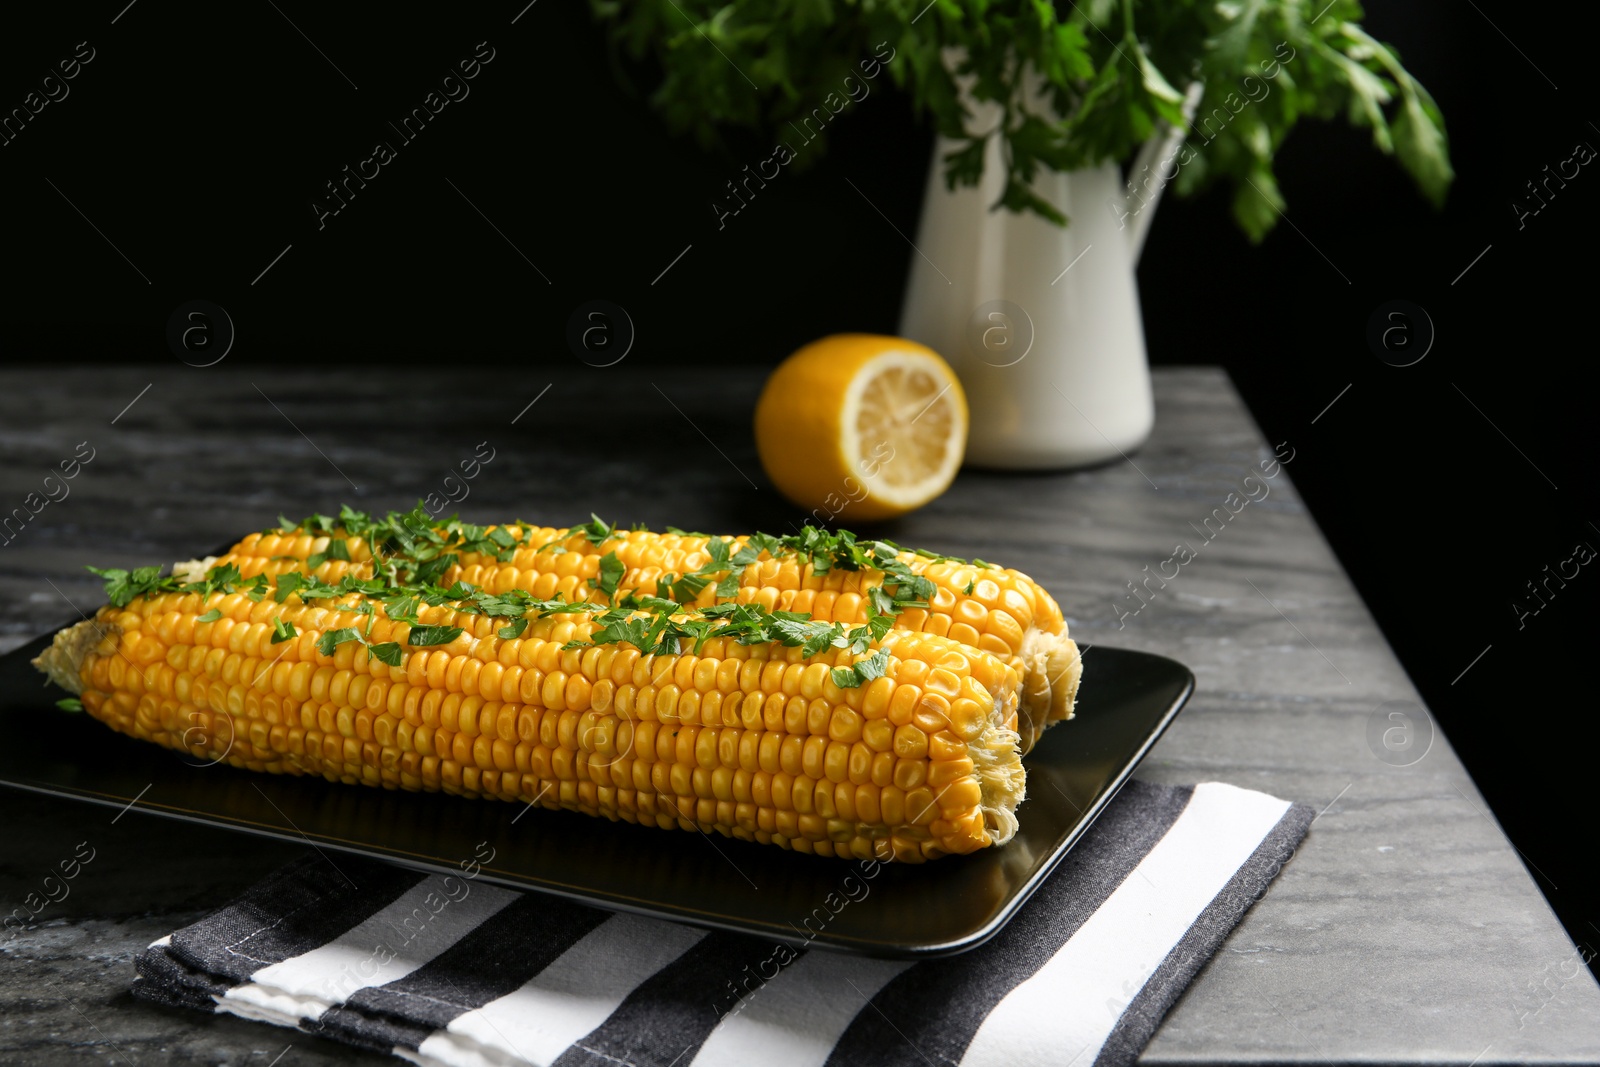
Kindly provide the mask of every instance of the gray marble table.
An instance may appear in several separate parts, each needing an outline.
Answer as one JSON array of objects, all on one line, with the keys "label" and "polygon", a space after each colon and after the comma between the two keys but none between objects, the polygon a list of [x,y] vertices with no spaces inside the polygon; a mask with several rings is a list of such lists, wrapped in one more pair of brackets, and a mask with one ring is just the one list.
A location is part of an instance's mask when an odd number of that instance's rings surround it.
[{"label": "gray marble table", "polygon": [[[1058,595],[1078,640],[1162,652],[1192,666],[1199,691],[1139,773],[1162,782],[1227,781],[1311,804],[1321,812],[1304,845],[1168,1016],[1143,1057],[1153,1063],[1403,1063],[1600,1062],[1600,992],[1442,735],[1414,762],[1369,739],[1369,723],[1397,708],[1426,729],[1419,698],[1292,488],[1293,458],[1272,480],[1242,481],[1271,451],[1221,371],[1179,368],[1156,373],[1157,432],[1134,460],[1079,473],[1020,476],[964,472],[945,496],[892,530],[899,540],[1024,568]],[[486,442],[494,458],[465,486],[464,516],[577,521],[593,510],[608,518],[709,529],[783,528],[795,516],[763,481],[748,427],[759,371],[643,371],[526,364],[497,373],[452,360],[452,376],[416,369],[270,371],[169,365],[0,374],[0,511],[10,511],[86,441],[94,459],[0,550],[0,650],[101,602],[84,563],[130,566],[185,558],[287,512],[411,506]],[[133,956],[150,941],[199,917],[300,851],[295,847],[131,813],[113,823],[106,810],[0,790],[0,898],[8,911],[83,840],[97,850],[68,897],[0,948],[0,1062],[305,1064],[395,1061],[260,1024],[156,1008],[129,997]],[[1135,616],[1127,583],[1177,572]],[[1180,541],[1198,551],[1190,561],[1168,563]]]}]

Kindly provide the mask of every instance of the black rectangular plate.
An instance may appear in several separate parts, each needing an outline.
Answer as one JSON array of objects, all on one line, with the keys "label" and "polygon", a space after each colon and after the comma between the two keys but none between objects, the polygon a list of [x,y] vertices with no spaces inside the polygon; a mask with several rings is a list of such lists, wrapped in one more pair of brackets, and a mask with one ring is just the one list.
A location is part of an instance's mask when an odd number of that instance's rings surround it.
[{"label": "black rectangular plate", "polygon": [[63,695],[28,664],[50,641],[43,636],[0,660],[0,784],[42,793],[139,811],[384,859],[413,868],[455,874],[485,840],[495,851],[479,878],[515,889],[554,893],[580,902],[800,944],[889,957],[920,958],[960,953],[985,942],[1007,922],[1092,823],[1181,708],[1193,689],[1194,677],[1181,663],[1153,654],[1095,646],[1085,655],[1083,683],[1075,718],[1049,729],[1027,757],[1027,798],[1018,809],[1020,830],[1008,845],[922,865],[882,865],[865,896],[842,908],[843,880],[857,865],[727,838],[668,831],[506,803],[331,783],[319,778],[261,774],[222,765],[192,767],[192,758],[116,733],[87,715],[62,712],[52,705]]}]

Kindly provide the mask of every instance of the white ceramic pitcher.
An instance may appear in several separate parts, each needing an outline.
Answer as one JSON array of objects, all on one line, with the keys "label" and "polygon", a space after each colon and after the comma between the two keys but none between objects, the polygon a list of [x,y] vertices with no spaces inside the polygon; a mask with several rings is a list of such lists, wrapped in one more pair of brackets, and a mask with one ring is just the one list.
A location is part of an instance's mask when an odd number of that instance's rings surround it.
[{"label": "white ceramic pitcher", "polygon": [[[1042,170],[1033,188],[1070,217],[1065,229],[1035,215],[989,210],[1003,192],[1004,172],[998,137],[989,137],[984,174],[977,188],[946,189],[941,158],[962,144],[939,137],[930,171],[900,323],[901,335],[929,346],[952,363],[966,391],[971,415],[966,461],[969,465],[1008,469],[1073,468],[1117,458],[1142,445],[1152,428],[1154,411],[1134,268],[1154,204],[1148,193],[1128,210],[1120,170],[1113,164],[1067,173]],[[1169,132],[1141,153],[1140,161],[1164,158],[1176,147]]]}]

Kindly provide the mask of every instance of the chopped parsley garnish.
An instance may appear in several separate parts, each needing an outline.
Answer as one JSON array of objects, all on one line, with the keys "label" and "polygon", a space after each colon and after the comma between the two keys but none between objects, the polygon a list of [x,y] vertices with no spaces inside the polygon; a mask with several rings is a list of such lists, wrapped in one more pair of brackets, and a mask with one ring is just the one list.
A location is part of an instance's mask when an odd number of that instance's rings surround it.
[{"label": "chopped parsley garnish", "polygon": [[[775,643],[802,649],[802,655],[815,656],[831,647],[846,648],[857,655],[867,652],[873,642],[880,641],[892,626],[892,616],[872,616],[868,623],[852,627],[838,622],[822,622],[802,613],[767,610],[756,604],[723,603],[702,609],[695,615],[679,619],[678,615],[689,609],[674,601],[651,597],[641,598],[625,597],[620,605],[597,619],[602,625],[585,640],[573,640],[563,647],[569,650],[600,644],[628,642],[645,654],[678,654],[686,642],[697,655],[707,639],[715,637],[732,639],[741,644]],[[831,675],[841,687],[854,687],[882,675],[888,666],[888,652],[881,650],[851,668],[835,668]]]},{"label": "chopped parsley garnish", "polygon": [[125,607],[135,598],[159,591],[166,591],[165,583],[172,579],[161,579],[159,566],[146,566],[130,571],[116,568],[102,569],[92,567],[86,568],[104,579],[107,596],[111,604],[116,607]]},{"label": "chopped parsley garnish", "polygon": [[[520,588],[494,594],[461,580],[446,588],[438,584],[464,555],[481,555],[506,563],[518,547],[532,547],[530,523],[486,528],[451,518],[437,521],[420,501],[412,511],[375,518],[344,505],[336,518],[316,513],[296,524],[280,517],[279,533],[301,532],[329,538],[326,549],[305,559],[305,570],[245,579],[233,563],[212,568],[196,583],[160,575],[160,567],[90,570],[103,578],[111,605],[122,608],[138,597],[160,593],[242,593],[255,603],[269,595],[280,605],[294,595],[304,603],[356,596],[362,599],[334,604],[334,609],[366,617],[365,628],[343,627],[322,633],[315,646],[326,656],[350,641],[366,646],[374,658],[394,668],[403,663],[404,648],[398,642],[368,643],[380,605],[389,619],[410,626],[406,644],[416,649],[450,644],[465,632],[460,626],[423,624],[419,614],[423,605],[505,621],[494,632],[503,641],[522,637],[532,619],[551,614],[586,613],[597,617],[590,637],[567,643],[568,649],[625,641],[647,654],[699,651],[712,636],[746,644],[773,643],[800,648],[807,658],[835,649],[864,657],[849,667],[832,668],[831,678],[842,687],[857,687],[885,674],[889,653],[871,648],[886,637],[900,611],[927,606],[936,586],[900,559],[907,550],[889,541],[861,541],[851,531],[805,526],[792,535],[755,534],[744,541],[711,536],[705,542],[706,563],[693,570],[658,577],[653,594],[622,588],[628,569],[613,550],[602,555],[590,586],[606,603],[537,598]],[[865,589],[867,622],[857,625],[819,621],[802,612],[770,611],[756,603],[737,603],[741,577],[750,564],[791,556],[820,576],[833,570],[878,571],[883,578]],[[370,579],[348,573],[332,584],[311,573],[329,559],[353,563],[349,538],[363,538],[371,551]],[[592,515],[591,521],[568,528],[562,539],[580,536],[596,547],[617,536],[620,527]],[[299,636],[292,623],[273,618],[272,644]],[[918,549],[921,560],[966,562]],[[692,606],[712,587],[715,601],[704,609]],[[196,619],[214,623],[224,616],[214,608]],[[559,541],[534,550],[567,552]],[[668,532],[687,537],[704,537],[668,526]]]},{"label": "chopped parsley garnish", "polygon": [[711,538],[706,545],[706,551],[710,558],[706,564],[681,576],[669,574],[657,580],[657,595],[684,603],[694,603],[706,587],[715,583],[714,597],[720,601],[737,596],[742,570],[759,559],[760,551],[748,545],[741,545],[736,552],[731,548],[732,542],[719,538]]},{"label": "chopped parsley garnish", "polygon": [[84,710],[83,705],[80,699],[72,697],[59,699],[55,703],[55,707],[63,711],[70,712],[81,712]]},{"label": "chopped parsley garnish", "polygon": [[140,567],[133,570],[85,568],[103,579],[108,600],[114,607],[123,607],[140,597],[168,592],[197,593],[204,597],[216,592],[233,593],[244,589],[254,601],[261,598],[255,592],[265,588],[266,581],[263,575],[246,582],[233,563],[212,567],[201,581],[188,583],[174,576],[161,577],[159,566]]}]

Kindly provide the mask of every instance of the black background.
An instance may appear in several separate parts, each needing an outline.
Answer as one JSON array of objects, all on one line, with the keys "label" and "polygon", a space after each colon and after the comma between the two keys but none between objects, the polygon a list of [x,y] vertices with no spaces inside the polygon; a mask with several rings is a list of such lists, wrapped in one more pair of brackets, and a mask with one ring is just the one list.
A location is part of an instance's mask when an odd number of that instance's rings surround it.
[{"label": "black background", "polygon": [[[914,234],[931,139],[886,81],[831,128],[829,153],[803,174],[788,170],[721,231],[709,204],[727,179],[769,152],[767,139],[736,136],[720,154],[673,137],[646,105],[651,72],[619,64],[581,3],[515,0],[448,12],[381,5],[216,5],[118,0],[55,9],[0,36],[0,110],[7,112],[83,40],[97,52],[69,88],[0,153],[5,266],[0,303],[0,352],[6,361],[172,361],[164,333],[172,310],[197,297],[226,307],[238,331],[229,362],[361,365],[414,385],[468,361],[526,367],[573,361],[562,334],[575,306],[599,297],[626,307],[638,330],[633,363],[773,363],[803,342],[840,329],[893,332],[911,249],[874,209]],[[1511,603],[1583,541],[1600,549],[1591,412],[1594,387],[1594,241],[1600,172],[1590,165],[1520,227],[1511,202],[1582,141],[1600,147],[1588,85],[1594,17],[1550,5],[1374,1],[1365,26],[1395,46],[1445,110],[1458,178],[1444,212],[1433,212],[1363,130],[1308,123],[1284,147],[1278,169],[1292,220],[1254,248],[1232,226],[1223,194],[1163,203],[1139,272],[1151,361],[1226,365],[1270,439],[1296,443],[1295,481],[1398,654],[1575,941],[1600,944],[1600,896],[1593,875],[1595,701],[1591,682],[1599,574],[1586,569],[1520,629]],[[481,40],[496,51],[463,101],[453,103],[320,230],[310,202],[373,145]],[[1381,363],[1363,339],[1370,314],[1393,298],[1425,307],[1438,333],[1427,359],[1403,369]]]}]

